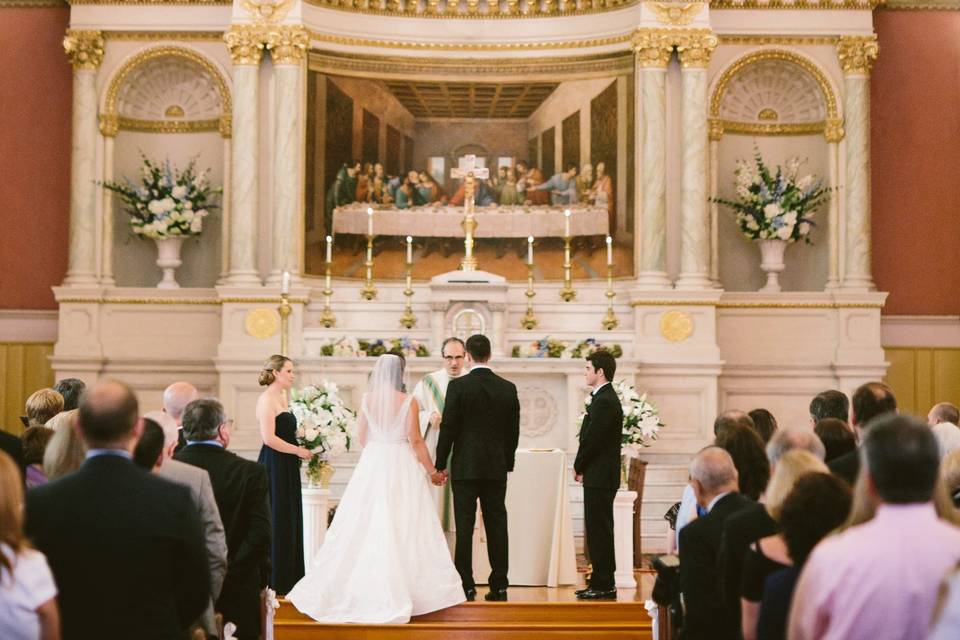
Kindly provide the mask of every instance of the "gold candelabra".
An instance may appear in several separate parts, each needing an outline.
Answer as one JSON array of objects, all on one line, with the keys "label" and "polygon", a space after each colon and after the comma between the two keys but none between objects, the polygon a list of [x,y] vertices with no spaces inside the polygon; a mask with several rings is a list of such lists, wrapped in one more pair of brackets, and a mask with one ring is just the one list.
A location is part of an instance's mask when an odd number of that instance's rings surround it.
[{"label": "gold candelabra", "polygon": [[361,297],[366,300],[371,300],[377,297],[377,290],[373,282],[373,249],[374,235],[368,233],[367,238],[367,249],[365,265],[366,271],[366,278],[361,291]]},{"label": "gold candelabra", "polygon": [[406,300],[404,312],[400,319],[401,326],[407,329],[411,329],[415,327],[417,323],[417,319],[412,310],[412,297],[414,294],[412,287],[412,263],[409,259],[406,263],[405,288],[403,294]]},{"label": "gold candelabra", "polygon": [[336,318],[331,309],[332,286],[331,273],[331,266],[329,261],[326,266],[325,275],[325,285],[322,293],[324,297],[324,308],[320,318],[321,325],[326,328],[330,328],[336,326]]},{"label": "gold candelabra", "polygon": [[289,355],[289,317],[292,313],[293,309],[289,301],[289,293],[283,292],[281,295],[281,299],[278,311],[280,318],[280,355]]},{"label": "gold candelabra", "polygon": [[607,288],[604,294],[608,301],[607,311],[602,321],[602,326],[604,330],[610,331],[618,327],[619,322],[613,309],[613,300],[616,294],[613,290],[613,265],[608,263],[607,272]]},{"label": "gold candelabra", "polygon": [[534,287],[534,266],[532,262],[527,264],[528,271],[528,286],[525,295],[527,298],[527,307],[525,316],[521,319],[521,327],[526,330],[534,330],[538,325],[538,321],[533,311],[533,299],[536,294]]},{"label": "gold candelabra", "polygon": [[565,302],[573,301],[576,297],[576,292],[572,286],[572,277],[571,272],[572,268],[571,255],[571,238],[568,234],[563,237],[564,243],[564,260],[563,264],[564,276],[564,285],[560,292],[561,299]]}]

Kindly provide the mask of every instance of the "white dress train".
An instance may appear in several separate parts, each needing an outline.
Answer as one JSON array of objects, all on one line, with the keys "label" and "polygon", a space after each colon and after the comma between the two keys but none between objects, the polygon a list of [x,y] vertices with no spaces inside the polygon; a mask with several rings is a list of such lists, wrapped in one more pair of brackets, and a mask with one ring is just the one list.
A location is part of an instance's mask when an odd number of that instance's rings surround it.
[{"label": "white dress train", "polygon": [[320,622],[331,623],[399,624],[408,622],[410,617],[453,606],[465,600],[460,577],[453,564],[430,491],[430,482],[407,440],[405,431],[410,401],[409,396],[402,404],[393,424],[384,429],[370,421],[365,402],[363,408],[369,424],[368,441],[340,502],[330,528],[306,575],[287,595],[287,599],[301,612]]}]

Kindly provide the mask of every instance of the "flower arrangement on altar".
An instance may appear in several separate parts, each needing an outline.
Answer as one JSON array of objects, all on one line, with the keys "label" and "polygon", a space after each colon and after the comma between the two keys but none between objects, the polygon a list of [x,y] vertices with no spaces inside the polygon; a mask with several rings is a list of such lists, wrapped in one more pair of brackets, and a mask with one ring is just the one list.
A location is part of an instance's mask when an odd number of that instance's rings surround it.
[{"label": "flower arrangement on altar", "polygon": [[[623,412],[623,421],[621,437],[621,454],[630,458],[636,458],[641,449],[650,446],[650,441],[658,439],[660,430],[664,425],[660,419],[659,410],[654,404],[647,399],[646,393],[640,395],[635,388],[625,380],[613,380],[612,385],[620,400]],[[586,411],[592,400],[592,395],[588,394],[584,403],[584,410],[577,419],[577,427],[581,426],[586,415]]]},{"label": "flower arrangement on altar", "polygon": [[614,357],[618,358],[623,355],[622,347],[618,344],[602,344],[594,338],[589,338],[573,343],[558,340],[549,337],[545,337],[525,345],[516,345],[512,348],[511,355],[516,358],[552,358],[575,359],[584,358],[593,353],[600,350],[608,350]]},{"label": "flower arrangement on altar", "polygon": [[350,451],[354,442],[356,413],[347,407],[340,396],[336,383],[325,381],[318,386],[307,386],[299,390],[290,389],[290,409],[297,421],[296,435],[299,444],[308,449],[314,454],[308,463],[306,473],[309,482],[314,485],[323,485],[325,474],[327,483],[332,473],[332,468],[329,463],[330,458]]},{"label": "flower arrangement on altar", "polygon": [[337,339],[326,339],[320,342],[320,352],[321,356],[346,357],[376,357],[391,352],[399,352],[409,358],[430,356],[430,351],[423,343],[406,337],[387,339],[373,339],[369,340],[344,337]]},{"label": "flower arrangement on altar", "polygon": [[784,169],[777,165],[773,171],[763,160],[759,150],[755,148],[753,164],[738,159],[735,174],[737,200],[714,198],[713,201],[733,209],[739,229],[749,240],[781,240],[787,242],[794,242],[801,239],[810,244],[809,234],[815,224],[813,220],[814,211],[828,198],[830,188],[824,187],[822,179],[812,174],[798,177],[799,170],[804,161],[797,157],[789,158]]},{"label": "flower arrangement on altar", "polygon": [[209,169],[197,173],[194,158],[182,172],[171,165],[169,158],[159,165],[143,156],[140,185],[126,178],[123,183],[106,182],[101,186],[115,193],[124,204],[127,212],[130,216],[130,226],[135,235],[152,238],[188,237],[198,235],[202,232],[203,220],[217,206],[212,203],[213,196],[222,192],[222,188],[212,188],[208,181]]}]

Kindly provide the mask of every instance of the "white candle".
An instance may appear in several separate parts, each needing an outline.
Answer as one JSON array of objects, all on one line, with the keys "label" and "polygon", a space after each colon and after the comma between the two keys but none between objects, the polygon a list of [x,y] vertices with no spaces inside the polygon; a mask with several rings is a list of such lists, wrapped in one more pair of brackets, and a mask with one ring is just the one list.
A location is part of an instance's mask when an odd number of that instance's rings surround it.
[{"label": "white candle", "polygon": [[329,234],[326,238],[326,263],[332,263],[332,246],[333,238]]},{"label": "white candle", "polygon": [[281,288],[281,294],[289,294],[290,288],[290,275],[289,271],[285,271],[282,273]]},{"label": "white candle", "polygon": [[571,212],[568,208],[564,213],[565,219],[565,230],[564,237],[570,237],[570,220]]},{"label": "white candle", "polygon": [[607,252],[607,265],[612,267],[613,262],[612,237],[608,235],[606,238]]},{"label": "white candle", "polygon": [[534,240],[533,236],[528,236],[528,253],[527,262],[531,267],[534,263],[533,258],[533,246]]},{"label": "white candle", "polygon": [[412,259],[413,255],[412,250],[412,239],[411,235],[406,237],[407,249],[407,263],[411,265],[413,261]]},{"label": "white candle", "polygon": [[367,209],[368,219],[368,236],[373,236],[373,211],[372,207]]}]

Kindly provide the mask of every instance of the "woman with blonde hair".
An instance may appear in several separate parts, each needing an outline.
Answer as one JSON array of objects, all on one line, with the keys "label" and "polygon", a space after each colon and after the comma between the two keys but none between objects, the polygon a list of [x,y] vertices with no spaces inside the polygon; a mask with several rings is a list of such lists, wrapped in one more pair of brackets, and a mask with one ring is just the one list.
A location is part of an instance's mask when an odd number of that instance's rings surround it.
[{"label": "woman with blonde hair", "polygon": [[77,409],[72,411],[60,413],[48,422],[47,426],[54,430],[54,434],[47,446],[43,456],[43,470],[49,482],[78,470],[86,458],[86,446],[79,434],[76,424]]},{"label": "woman with blonde hair", "polygon": [[21,476],[18,467],[7,454],[0,452],[0,638],[7,640],[58,640],[60,636],[60,618],[56,599],[57,590],[52,573],[43,554],[31,548],[23,532],[23,507],[24,499]]},{"label": "woman with blonde hair", "polygon": [[272,571],[270,585],[279,594],[286,594],[304,574],[303,541],[303,526],[300,469],[300,460],[309,460],[313,455],[308,449],[298,446],[296,436],[297,420],[289,408],[287,393],[292,387],[294,380],[293,361],[281,355],[272,355],[260,371],[258,383],[266,388],[257,400],[256,415],[263,444],[257,461],[266,467],[268,477],[273,530],[271,543]]},{"label": "woman with blonde hair", "polygon": [[40,426],[44,426],[46,422],[63,410],[64,404],[64,398],[60,393],[50,388],[45,388],[34,392],[28,398],[25,404],[25,410],[27,421],[26,427]]}]

